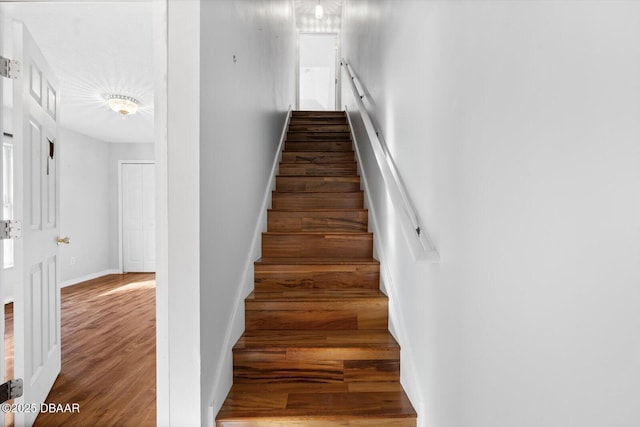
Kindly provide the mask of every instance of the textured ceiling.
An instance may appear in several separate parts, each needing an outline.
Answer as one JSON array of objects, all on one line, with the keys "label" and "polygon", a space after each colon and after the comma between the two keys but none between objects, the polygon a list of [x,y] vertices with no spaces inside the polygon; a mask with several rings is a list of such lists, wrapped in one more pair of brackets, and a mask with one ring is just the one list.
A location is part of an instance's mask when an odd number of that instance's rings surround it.
[{"label": "textured ceiling", "polygon": [[[339,32],[341,28],[342,8],[342,0],[295,0],[296,20],[298,30],[302,32]],[[325,13],[321,20],[316,19],[315,14],[315,9],[317,4],[321,4]]]},{"label": "textured ceiling", "polygon": [[[152,2],[70,3],[66,2],[28,3],[1,2],[0,10],[4,15],[24,22],[50,63],[60,82],[60,120],[62,126],[106,142],[154,142],[153,110],[154,77],[153,72],[153,41]],[[137,114],[124,118],[109,109],[104,100],[105,95],[114,93],[128,95],[142,101]]]}]

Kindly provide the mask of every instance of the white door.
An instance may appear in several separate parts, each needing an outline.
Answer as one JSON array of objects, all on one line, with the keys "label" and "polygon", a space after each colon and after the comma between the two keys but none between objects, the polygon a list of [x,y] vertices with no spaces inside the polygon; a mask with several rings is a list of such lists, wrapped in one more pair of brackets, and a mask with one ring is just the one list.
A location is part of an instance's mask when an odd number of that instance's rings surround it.
[{"label": "white door", "polygon": [[338,40],[336,34],[301,34],[299,40],[299,97],[298,104],[300,110],[336,110],[337,76],[336,72],[337,58],[337,46]]},{"label": "white door", "polygon": [[[60,370],[61,364],[59,261],[57,239],[59,232],[58,126],[57,121],[59,100],[57,81],[44,57],[27,30],[21,23],[13,23],[13,58],[22,63],[22,76],[14,82],[14,163],[22,166],[22,179],[20,183],[16,179],[16,201],[21,200],[22,220],[23,232],[23,283],[14,291],[15,376],[24,380],[24,394],[17,403],[34,404],[37,409],[45,400]],[[31,426],[38,413],[29,412],[17,412],[15,416],[16,426]]]},{"label": "white door", "polygon": [[147,163],[143,164],[137,163],[123,163],[121,172],[122,178],[122,183],[123,267],[123,272],[155,272],[156,267],[155,228],[155,165]]}]

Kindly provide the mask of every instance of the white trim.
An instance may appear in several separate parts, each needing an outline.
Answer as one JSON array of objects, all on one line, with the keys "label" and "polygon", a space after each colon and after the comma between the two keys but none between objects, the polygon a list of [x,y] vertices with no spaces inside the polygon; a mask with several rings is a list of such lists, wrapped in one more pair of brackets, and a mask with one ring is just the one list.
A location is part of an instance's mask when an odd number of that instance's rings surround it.
[{"label": "white trim", "polygon": [[168,0],[153,0],[154,98],[154,121],[155,151],[154,156],[157,163],[156,196],[156,242],[157,258],[156,283],[156,425],[165,426],[170,423],[171,389],[169,354],[169,296],[168,267],[168,192],[166,180],[168,171],[167,158],[168,143],[167,138],[168,119],[167,115],[168,101]]},{"label": "white trim", "polygon": [[[413,396],[412,403],[422,411],[424,407],[425,400],[415,374],[417,370],[411,342],[406,336],[405,320],[394,296],[398,293],[393,282],[391,273],[388,267],[387,258],[383,249],[384,245],[375,244],[375,255],[380,262],[380,281],[384,292],[387,296],[389,301],[389,329],[400,345],[402,355],[407,363],[401,363],[401,383],[405,387],[409,397]],[[364,189],[366,207],[369,212],[369,231],[373,232],[379,242],[385,239],[379,225],[371,196],[371,192],[363,164],[358,142],[346,104],[345,109],[356,153],[358,170]],[[422,427],[420,420],[420,413],[418,413],[418,425]]]},{"label": "white trim", "polygon": [[155,160],[118,160],[118,168],[117,172],[118,176],[118,267],[119,273],[124,273],[123,266],[123,226],[122,222],[123,210],[123,204],[122,199],[123,195],[122,176],[122,166],[125,164],[151,164],[155,165]]},{"label": "white trim", "polygon": [[[252,289],[253,281],[253,264],[261,255],[261,246],[262,232],[266,231],[267,219],[267,210],[271,205],[272,192],[275,188],[276,176],[281,158],[292,109],[290,104],[283,127],[278,147],[272,165],[269,182],[266,187],[258,218],[255,226],[251,246],[244,267],[242,276],[237,289],[231,314],[226,330],[221,352],[221,357],[217,366],[214,381],[214,396],[226,394],[228,390],[221,394],[219,389],[222,385],[223,369],[230,361],[233,346],[238,337],[233,337],[234,324],[244,324],[244,313],[240,309],[243,305],[245,299]],[[218,412],[223,402],[214,402],[213,410],[214,414]]]},{"label": "white trim", "polygon": [[60,288],[63,288],[74,285],[103,276],[115,274],[121,274],[121,272],[116,269],[109,269],[101,271],[81,276],[76,278],[70,279],[60,283]]}]

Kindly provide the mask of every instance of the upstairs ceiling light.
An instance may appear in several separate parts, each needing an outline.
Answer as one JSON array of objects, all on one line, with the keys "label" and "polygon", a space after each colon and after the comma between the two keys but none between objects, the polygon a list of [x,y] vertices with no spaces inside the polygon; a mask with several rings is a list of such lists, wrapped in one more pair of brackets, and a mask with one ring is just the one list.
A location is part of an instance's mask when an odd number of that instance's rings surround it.
[{"label": "upstairs ceiling light", "polygon": [[115,94],[107,96],[107,103],[110,108],[114,111],[124,116],[131,115],[136,113],[140,102],[136,99],[128,96]]},{"label": "upstairs ceiling light", "polygon": [[320,3],[320,0],[318,0],[318,2],[316,6],[315,7],[315,16],[318,20],[323,18],[324,12],[323,7]]}]

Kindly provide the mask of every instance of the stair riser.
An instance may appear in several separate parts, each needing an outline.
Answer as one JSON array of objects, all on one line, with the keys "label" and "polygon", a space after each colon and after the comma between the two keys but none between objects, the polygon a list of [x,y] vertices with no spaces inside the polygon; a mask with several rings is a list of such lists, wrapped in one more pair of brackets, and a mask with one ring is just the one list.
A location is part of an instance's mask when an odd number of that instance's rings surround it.
[{"label": "stair riser", "polygon": [[264,265],[256,264],[254,268],[255,274],[254,282],[256,292],[277,291],[297,289],[378,289],[380,281],[379,265]]},{"label": "stair riser", "polygon": [[341,350],[337,349],[332,352],[325,349],[287,349],[234,351],[233,359],[234,383],[286,383],[304,381],[319,383],[395,382],[399,380],[400,365],[398,349],[377,349],[373,350],[362,348]]},{"label": "stair riser", "polygon": [[351,141],[351,136],[349,132],[293,132],[289,131],[287,135],[286,141]]},{"label": "stair riser", "polygon": [[360,177],[286,177],[278,176],[276,179],[276,190],[284,192],[355,192],[360,191]]},{"label": "stair riser", "polygon": [[362,209],[364,205],[363,192],[343,193],[296,193],[274,192],[272,198],[272,205],[273,209],[297,209],[301,210],[308,209]]},{"label": "stair riser", "polygon": [[320,142],[289,142],[285,142],[285,151],[306,152],[304,151],[313,152],[354,152],[351,141]]},{"label": "stair riser", "polygon": [[324,258],[373,258],[373,234],[340,234],[336,235],[330,234],[326,235],[300,234],[272,234],[264,233],[262,240],[262,257],[313,258],[317,257]]},{"label": "stair riser", "polygon": [[281,163],[279,169],[279,176],[357,176],[357,167],[355,162],[353,163],[344,163],[319,165],[311,164],[299,164]]},{"label": "stair riser", "polygon": [[350,162],[354,161],[354,155],[353,151],[343,152],[327,152],[313,153],[291,152],[285,152],[282,153],[282,163],[319,164],[330,164],[342,162]]},{"label": "stair riser", "polygon": [[320,133],[327,132],[349,132],[349,128],[348,124],[305,124],[291,123],[289,127],[288,132],[316,132]]},{"label": "stair riser", "polygon": [[323,211],[302,211],[298,212],[282,211],[274,211],[270,210],[267,215],[268,231],[273,232],[366,232],[368,225],[368,212],[363,210],[351,211],[335,211],[331,212]]},{"label": "stair riser", "polygon": [[387,300],[352,301],[345,302],[335,301],[311,301],[297,302],[289,301],[281,302],[263,301],[259,302],[251,301],[245,301],[245,324],[246,330],[286,330],[290,329],[305,330],[356,330],[360,329],[375,330],[384,330],[388,329]]}]

